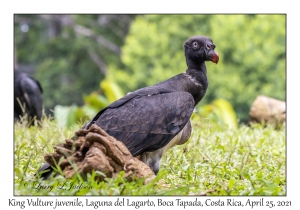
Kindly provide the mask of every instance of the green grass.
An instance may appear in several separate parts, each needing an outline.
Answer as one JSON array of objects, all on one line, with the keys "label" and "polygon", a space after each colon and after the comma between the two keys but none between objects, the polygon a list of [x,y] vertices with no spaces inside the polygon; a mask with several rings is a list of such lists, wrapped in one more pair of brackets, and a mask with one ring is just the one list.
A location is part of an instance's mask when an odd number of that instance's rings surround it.
[{"label": "green grass", "polygon": [[95,173],[91,174],[85,182],[79,175],[68,181],[62,176],[58,176],[48,181],[43,181],[35,177],[36,170],[44,163],[43,156],[48,153],[53,152],[53,146],[73,136],[74,132],[80,128],[79,124],[71,129],[60,129],[55,122],[44,118],[42,127],[35,126],[28,128],[19,123],[15,124],[14,155],[14,178],[15,182],[14,191],[15,195],[286,195],[286,150],[285,127],[276,130],[271,126],[264,127],[261,125],[241,126],[237,129],[229,129],[224,126],[211,123],[207,120],[193,122],[193,131],[190,140],[182,146],[176,146],[169,150],[162,160],[161,169],[156,179],[147,185],[143,185],[143,179],[135,182],[127,182],[123,178],[121,173],[119,177],[112,179],[106,179],[106,182],[95,182]]}]

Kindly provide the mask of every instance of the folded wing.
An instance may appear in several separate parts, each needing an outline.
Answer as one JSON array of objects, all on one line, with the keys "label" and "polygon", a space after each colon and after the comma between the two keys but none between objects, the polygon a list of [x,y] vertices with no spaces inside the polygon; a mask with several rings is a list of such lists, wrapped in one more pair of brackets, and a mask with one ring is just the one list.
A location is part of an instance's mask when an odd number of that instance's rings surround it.
[{"label": "folded wing", "polygon": [[194,100],[191,94],[184,92],[171,92],[169,93],[161,93],[145,95],[132,95],[128,101],[124,102],[119,106],[106,108],[93,122],[102,128],[108,133],[124,143],[133,155],[136,156],[144,152],[150,152],[161,148],[168,144],[177,133],[179,133],[187,123],[194,109]]}]

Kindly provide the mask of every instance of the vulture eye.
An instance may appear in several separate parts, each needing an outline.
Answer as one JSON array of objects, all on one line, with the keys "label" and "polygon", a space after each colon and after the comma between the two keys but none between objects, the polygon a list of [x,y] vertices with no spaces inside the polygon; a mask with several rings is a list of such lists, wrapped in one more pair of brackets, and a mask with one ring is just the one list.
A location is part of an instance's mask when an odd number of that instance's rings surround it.
[{"label": "vulture eye", "polygon": [[194,48],[198,48],[198,43],[196,41],[192,43],[192,44]]},{"label": "vulture eye", "polygon": [[210,45],[206,44],[206,47],[208,50],[212,47]]}]

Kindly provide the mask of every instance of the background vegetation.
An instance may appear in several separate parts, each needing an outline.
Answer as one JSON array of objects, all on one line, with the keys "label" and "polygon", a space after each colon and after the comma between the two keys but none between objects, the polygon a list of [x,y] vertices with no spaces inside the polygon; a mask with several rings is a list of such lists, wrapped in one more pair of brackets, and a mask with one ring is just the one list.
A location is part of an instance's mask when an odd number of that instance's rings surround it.
[{"label": "background vegetation", "polygon": [[83,96],[95,91],[96,94],[103,94],[103,90],[99,87],[99,83],[105,78],[119,86],[123,94],[145,86],[152,85],[186,70],[185,60],[183,50],[183,42],[192,35],[206,35],[212,38],[217,47],[220,58],[219,64],[207,63],[210,86],[207,93],[199,107],[205,104],[210,104],[213,100],[221,98],[227,100],[233,107],[239,120],[247,122],[250,105],[258,94],[262,94],[285,101],[285,90],[286,80],[285,69],[286,61],[285,57],[286,37],[285,15],[15,15],[15,38],[16,66],[30,73],[40,81],[44,89],[44,105],[47,114],[54,114],[51,111],[57,104],[66,106],[87,104]]},{"label": "background vegetation", "polygon": [[134,16],[130,15],[26,15],[15,15],[15,56],[16,62],[15,66],[32,75],[41,82],[44,92],[43,96],[45,109],[47,114],[54,114],[48,110],[53,110],[56,105],[60,105],[69,106],[73,104],[83,105],[83,94],[87,94],[99,89],[99,82],[104,79],[108,71],[107,66],[108,63],[114,63],[119,65],[120,61],[121,47],[122,46],[131,22]]},{"label": "background vegetation", "polygon": [[[43,155],[53,152],[53,146],[74,135],[74,132],[80,128],[81,123],[68,129],[59,127],[53,120],[44,119],[41,127],[34,126],[29,128],[19,123],[15,124],[14,171],[15,195],[286,195],[286,178],[285,127],[276,130],[271,126],[266,126],[257,124],[250,127],[244,125],[236,129],[214,123],[208,119],[199,119],[197,115],[192,119],[193,127],[192,136],[186,144],[171,148],[163,157],[160,171],[156,179],[147,185],[143,185],[143,179],[133,182],[128,182],[121,176],[101,182],[95,181],[93,173],[86,182],[78,175],[71,179],[66,179],[61,175],[47,181],[43,181],[34,176],[38,168],[44,164]],[[77,185],[87,186],[92,189],[73,189],[68,190],[72,182]],[[65,190],[60,187],[65,182]],[[52,186],[52,190],[42,187]]]},{"label": "background vegetation", "polygon": [[192,35],[206,35],[212,38],[217,47],[216,49],[220,56],[220,61],[217,66],[212,63],[207,63],[209,83],[210,83],[208,91],[201,104],[211,103],[215,98],[223,98],[229,101],[233,106],[239,119],[246,120],[248,116],[249,109],[253,101],[258,94],[262,94],[285,101],[285,16],[281,15],[156,15],[138,16],[133,23],[126,39],[121,58],[124,65],[124,69],[112,68],[117,81],[125,90],[130,91],[145,86],[149,86],[174,75],[185,71],[186,67],[183,49],[183,42]]}]

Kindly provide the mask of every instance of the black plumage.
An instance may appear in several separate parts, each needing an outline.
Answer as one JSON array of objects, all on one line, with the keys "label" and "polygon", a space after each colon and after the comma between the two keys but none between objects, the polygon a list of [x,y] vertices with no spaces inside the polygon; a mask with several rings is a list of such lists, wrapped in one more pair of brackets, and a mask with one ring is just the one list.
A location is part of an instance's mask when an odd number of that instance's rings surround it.
[{"label": "black plumage", "polygon": [[[102,128],[109,134],[125,144],[133,156],[137,156],[151,168],[156,173],[158,172],[161,158],[167,149],[177,144],[184,144],[188,139],[191,132],[191,125],[189,120],[195,107],[204,96],[208,87],[208,83],[206,71],[205,61],[211,61],[217,64],[219,59],[218,53],[214,51],[215,46],[210,38],[202,36],[195,36],[188,39],[184,44],[186,61],[188,68],[185,72],[177,75],[167,80],[152,86],[143,88],[130,93],[124,97],[114,102],[104,109],[99,112],[93,119],[83,127],[88,129],[90,125],[96,124]],[[47,168],[43,165],[43,169]]]},{"label": "black plumage", "polygon": [[26,114],[29,124],[33,124],[32,123],[35,118],[38,120],[41,120],[42,114],[42,105],[43,107],[42,98],[42,93],[43,91],[41,86],[39,82],[25,73],[15,68],[14,73],[14,117],[17,121],[18,120]]},{"label": "black plumage", "polygon": [[[95,119],[95,123],[117,139],[123,142],[127,147],[134,157],[145,152],[153,152],[167,145],[172,138],[183,129],[183,128],[188,121],[194,109],[194,101],[190,93],[182,92],[172,92],[152,94],[148,90],[146,95],[139,97],[134,97],[121,106],[114,108],[109,107],[103,112],[99,118]],[[131,95],[136,96],[135,92]]]}]

